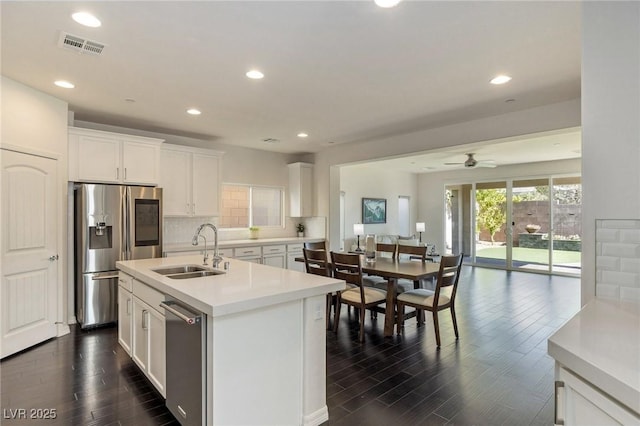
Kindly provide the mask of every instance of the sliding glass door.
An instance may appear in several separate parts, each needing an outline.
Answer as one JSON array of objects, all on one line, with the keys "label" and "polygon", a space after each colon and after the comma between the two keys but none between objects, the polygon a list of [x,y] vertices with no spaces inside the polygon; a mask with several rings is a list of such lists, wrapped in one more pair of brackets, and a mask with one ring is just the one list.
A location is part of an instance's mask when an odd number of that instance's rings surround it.
[{"label": "sliding glass door", "polygon": [[507,226],[507,182],[490,182],[488,183],[476,183],[474,195],[475,205],[474,211],[475,215],[475,264],[502,267],[506,267],[508,258],[508,234],[510,230]]},{"label": "sliding glass door", "polygon": [[581,273],[581,186],[580,177],[538,178],[450,185],[445,188],[446,218],[445,231],[446,253],[465,253],[473,264],[481,266],[576,275]]},{"label": "sliding glass door", "polygon": [[552,272],[570,274],[580,274],[581,270],[581,208],[582,194],[581,179],[577,177],[552,178],[553,200],[552,208],[553,224],[552,265]]},{"label": "sliding glass door", "polygon": [[550,259],[550,251],[549,238],[551,230],[549,191],[549,178],[542,179],[517,180],[512,182],[512,195],[511,199],[512,205],[512,236],[511,240],[512,260],[512,267],[517,269],[549,271]]}]

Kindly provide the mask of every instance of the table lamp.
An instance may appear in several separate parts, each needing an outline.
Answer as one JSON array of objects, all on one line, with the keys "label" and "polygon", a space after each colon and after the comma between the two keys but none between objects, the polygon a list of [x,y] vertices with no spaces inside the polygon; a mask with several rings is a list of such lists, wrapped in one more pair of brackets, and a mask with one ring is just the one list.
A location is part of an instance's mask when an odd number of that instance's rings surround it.
[{"label": "table lamp", "polygon": [[420,244],[422,242],[421,237],[422,232],[425,232],[426,227],[424,222],[417,222],[416,225],[416,232],[420,233],[419,234],[419,240]]},{"label": "table lamp", "polygon": [[353,227],[353,231],[354,233],[357,237],[357,248],[355,251],[359,253],[363,251],[359,244],[359,236],[364,234],[364,225],[362,224],[354,224]]}]

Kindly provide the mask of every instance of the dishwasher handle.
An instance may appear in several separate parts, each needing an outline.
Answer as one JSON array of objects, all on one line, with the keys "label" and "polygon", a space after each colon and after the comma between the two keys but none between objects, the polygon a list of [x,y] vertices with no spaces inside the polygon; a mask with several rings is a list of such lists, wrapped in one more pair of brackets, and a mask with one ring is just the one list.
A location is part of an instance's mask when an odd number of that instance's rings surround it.
[{"label": "dishwasher handle", "polygon": [[[174,302],[169,301],[165,302],[161,302],[159,306],[176,316],[185,322],[190,325],[198,324],[200,322],[201,318],[199,314],[194,313],[187,310],[183,307]],[[189,314],[185,314],[176,309],[174,306],[178,306]]]}]

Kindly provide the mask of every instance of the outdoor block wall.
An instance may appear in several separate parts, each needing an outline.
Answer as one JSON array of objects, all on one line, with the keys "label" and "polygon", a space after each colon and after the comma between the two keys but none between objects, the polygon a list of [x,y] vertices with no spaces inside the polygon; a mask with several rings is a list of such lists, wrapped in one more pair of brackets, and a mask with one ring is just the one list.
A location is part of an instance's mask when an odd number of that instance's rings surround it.
[{"label": "outdoor block wall", "polygon": [[596,220],[596,296],[601,297],[632,301],[640,301],[640,220]]}]

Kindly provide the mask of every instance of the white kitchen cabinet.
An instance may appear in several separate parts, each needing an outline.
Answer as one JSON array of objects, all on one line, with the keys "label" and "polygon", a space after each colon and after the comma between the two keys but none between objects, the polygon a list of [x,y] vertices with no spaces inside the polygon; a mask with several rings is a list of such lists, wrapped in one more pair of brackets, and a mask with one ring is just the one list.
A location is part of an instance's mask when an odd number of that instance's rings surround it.
[{"label": "white kitchen cabinet", "polygon": [[301,272],[305,272],[305,266],[303,262],[297,262],[295,259],[298,257],[303,257],[303,252],[302,252],[304,245],[301,243],[297,243],[295,244],[287,244],[287,269]]},{"label": "white kitchen cabinet", "polygon": [[165,216],[219,216],[220,185],[221,179],[221,152],[166,144],[161,149],[161,176],[160,183],[163,188],[163,210]]},{"label": "white kitchen cabinet", "polygon": [[160,302],[164,300],[164,295],[137,280],[133,280],[132,348],[131,353],[134,361],[161,394],[162,396],[166,395],[165,385],[166,381],[166,357],[165,352],[166,348],[165,325],[164,311],[159,306]]},{"label": "white kitchen cabinet", "polygon": [[262,263],[262,246],[251,246],[249,247],[237,247],[233,249],[233,256],[234,258],[259,264]]},{"label": "white kitchen cabinet", "polygon": [[160,179],[160,146],[164,140],[81,128],[69,127],[69,181],[149,185],[154,186],[158,184]]},{"label": "white kitchen cabinet", "polygon": [[262,247],[262,263],[266,265],[282,268],[286,268],[286,245],[282,244],[283,245],[266,245]]},{"label": "white kitchen cabinet", "polygon": [[568,426],[596,425],[600,426],[619,425],[640,425],[640,415],[631,411],[611,397],[594,386],[561,366],[556,366],[556,418],[554,422]]},{"label": "white kitchen cabinet", "polygon": [[132,328],[133,298],[132,293],[119,284],[118,289],[118,340],[123,349],[131,356],[131,347],[132,343],[131,340]]},{"label": "white kitchen cabinet", "polygon": [[296,162],[288,165],[289,171],[289,192],[290,208],[289,215],[292,217],[312,217],[313,165],[308,163]]}]

